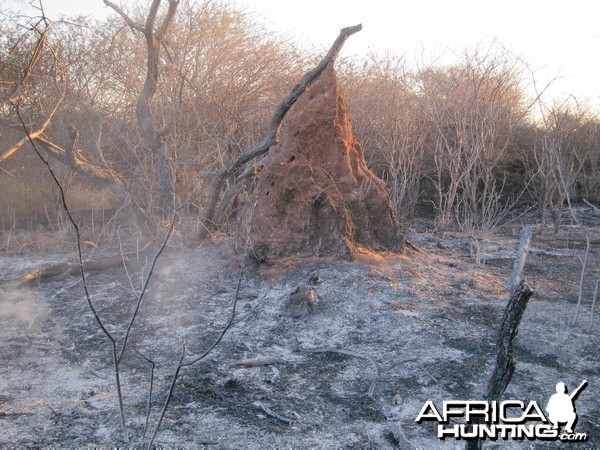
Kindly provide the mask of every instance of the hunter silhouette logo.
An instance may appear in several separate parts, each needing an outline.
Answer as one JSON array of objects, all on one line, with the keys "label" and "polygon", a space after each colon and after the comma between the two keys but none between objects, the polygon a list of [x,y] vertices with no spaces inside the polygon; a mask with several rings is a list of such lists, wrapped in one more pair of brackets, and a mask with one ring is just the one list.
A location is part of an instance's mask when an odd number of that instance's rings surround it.
[{"label": "hunter silhouette logo", "polygon": [[[589,438],[586,433],[575,433],[574,428],[578,418],[574,402],[587,384],[586,379],[569,395],[566,384],[559,382],[556,386],[556,393],[549,398],[546,408],[547,416],[536,401],[525,402],[517,400],[494,401],[454,400],[444,401],[439,410],[432,401],[426,401],[417,417],[415,422],[432,421],[437,422],[437,437],[443,440],[448,438],[463,439],[487,439],[542,440],[585,441]],[[561,433],[561,425],[565,426]]]},{"label": "hunter silhouette logo", "polygon": [[552,422],[554,430],[559,428],[559,423],[567,423],[565,428],[568,433],[574,433],[573,428],[577,420],[576,410],[573,402],[587,384],[587,380],[584,380],[571,395],[567,394],[567,389],[565,383],[559,382],[556,386],[556,393],[550,398],[546,409],[548,413],[548,418]]}]

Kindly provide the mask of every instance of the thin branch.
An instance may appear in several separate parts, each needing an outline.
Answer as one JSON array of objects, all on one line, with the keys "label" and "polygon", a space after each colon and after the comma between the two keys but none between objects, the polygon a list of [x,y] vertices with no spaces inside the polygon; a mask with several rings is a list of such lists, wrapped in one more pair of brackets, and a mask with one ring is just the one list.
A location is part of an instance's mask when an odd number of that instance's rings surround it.
[{"label": "thin branch", "polygon": [[0,166],[0,171],[4,172],[5,174],[14,179],[16,179],[16,177],[11,173],[5,169],[1,167]]},{"label": "thin branch", "polygon": [[583,199],[583,202],[587,204],[588,206],[592,208],[593,212],[598,215],[600,215],[600,208],[597,207],[593,204],[587,200],[585,199]]},{"label": "thin branch", "polygon": [[249,368],[260,367],[270,365],[286,364],[295,363],[296,361],[287,360],[280,357],[261,357],[246,359],[242,359],[231,361],[228,365],[229,368],[238,368],[242,367]]},{"label": "thin branch", "polygon": [[[28,64],[26,68],[23,72],[20,81],[16,85],[12,92],[8,96],[7,103],[13,103],[18,101],[21,96],[21,90],[31,76],[34,68],[37,64],[42,53],[43,48],[47,43],[47,36],[51,28],[52,22],[47,22],[45,17],[42,18],[44,19],[39,21],[19,39],[15,45],[10,51],[12,53],[23,37],[31,31],[37,31],[40,35],[37,42]],[[40,32],[37,27],[43,21],[45,26],[44,30]]]},{"label": "thin branch", "polygon": [[96,322],[104,335],[108,338],[111,343],[115,376],[121,420],[125,441],[129,444],[129,439],[125,419],[119,369],[117,355],[116,340],[113,335],[109,332],[100,318],[96,309],[91,299],[84,269],[81,235],[78,224],[76,223],[66,202],[65,192],[61,184],[49,163],[43,156],[37,147],[21,115],[18,103],[11,103],[18,117],[32,147],[38,157],[46,167],[59,191],[63,209],[67,215],[69,221],[75,230],[77,245],[80,275],[82,282],[87,303],[94,317]]},{"label": "thin branch", "polygon": [[266,414],[288,425],[292,424],[294,420],[290,418],[281,415],[274,412],[261,402],[254,402],[253,405],[264,412]]},{"label": "thin branch", "polygon": [[113,3],[109,0],[104,0],[105,5],[109,7],[119,14],[124,20],[130,28],[139,32],[144,33],[145,30],[143,25],[139,24],[134,21],[121,9],[117,5]]},{"label": "thin branch", "polygon": [[122,264],[126,277],[128,280],[131,289],[135,296],[139,299],[139,294],[135,288],[134,284],[126,264],[127,258],[123,250],[122,242],[121,238],[120,231],[121,226],[119,225],[117,229],[117,237],[119,244],[119,250],[121,257]]},{"label": "thin branch", "polygon": [[[44,122],[37,130],[33,132],[29,132],[26,136],[21,139],[9,149],[0,155],[0,162],[4,161],[11,156],[17,151],[26,143],[41,136],[45,131],[50,124],[59,107],[62,103],[65,97],[66,89],[62,89],[61,96],[56,103],[54,107]],[[19,117],[23,125],[24,123],[22,117]],[[9,102],[14,106],[17,103],[13,102]]]},{"label": "thin branch", "polygon": [[234,320],[236,312],[237,305],[239,298],[239,294],[244,271],[245,267],[246,255],[244,255],[244,261],[240,269],[238,279],[237,286],[231,313],[230,318],[217,338],[201,355],[188,362],[184,363],[183,366],[190,366],[195,364],[205,358],[221,341],[224,336],[231,326]]},{"label": "thin branch", "polygon": [[182,364],[185,356],[185,343],[182,348],[182,353],[178,364],[176,369],[163,407],[159,418],[147,447],[148,450],[152,449],[152,447],[158,431],[161,425],[167,410],[169,404],[181,369],[184,365]]},{"label": "thin branch", "polygon": [[119,353],[118,362],[120,362],[125,352],[130,333],[141,306],[155,267],[158,260],[166,247],[173,230],[178,214],[179,210],[185,206],[185,204],[178,207],[174,212],[169,228],[161,246],[154,258],[142,289],[138,297],[138,301],[127,328],[125,336]]},{"label": "thin branch", "polygon": [[146,435],[148,427],[151,408],[153,389],[154,378],[155,362],[140,352],[133,345],[133,350],[141,357],[150,364],[151,368],[150,373],[150,377],[148,398],[144,431],[143,430],[142,441],[143,441]]},{"label": "thin branch", "polygon": [[513,271],[510,282],[510,288],[513,289],[520,283],[525,262],[527,257],[529,245],[532,237],[532,228],[528,225],[524,225],[521,230],[520,237],[520,241],[518,249],[513,268]]}]

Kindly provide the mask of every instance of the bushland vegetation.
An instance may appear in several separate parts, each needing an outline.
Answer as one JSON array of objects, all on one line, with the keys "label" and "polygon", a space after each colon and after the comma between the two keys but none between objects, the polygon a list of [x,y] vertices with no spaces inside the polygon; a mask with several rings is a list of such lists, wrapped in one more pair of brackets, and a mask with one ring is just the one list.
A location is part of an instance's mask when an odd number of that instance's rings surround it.
[{"label": "bushland vegetation", "polygon": [[[163,220],[174,206],[186,202],[186,213],[200,223],[210,181],[217,171],[264,136],[275,107],[317,57],[268,31],[258,19],[226,3],[185,1],[173,12],[165,4],[155,12],[155,21],[148,23],[147,5],[128,3],[128,9],[99,21],[79,17],[55,22],[40,18],[5,15],[0,22],[0,226],[2,230],[53,228],[65,222],[45,169],[28,148],[14,105],[33,135],[40,140],[63,183],[72,210],[93,223],[104,222],[126,204],[151,221]],[[458,229],[476,234],[486,233],[514,212],[526,208],[538,209],[542,232],[551,224],[556,232],[561,226],[564,209],[577,202],[600,203],[600,120],[595,112],[574,98],[548,99],[528,65],[497,43],[465,51],[449,65],[415,63],[402,55],[378,54],[338,60],[337,69],[347,96],[355,131],[365,149],[371,168],[387,183],[399,217],[404,221],[418,216],[431,218],[431,227],[439,230]],[[245,199],[243,191],[233,198],[231,212]],[[148,36],[160,36],[153,45]]]},{"label": "bushland vegetation", "polygon": [[[196,322],[186,301],[197,301],[198,288],[186,284],[190,262],[183,259],[166,270],[154,295],[161,304],[166,289],[174,289],[168,301],[181,301],[146,329],[140,312],[157,262],[172,235],[193,222],[198,232],[225,230],[253,185],[252,176],[260,171],[261,160],[243,156],[275,135],[293,93],[305,90],[307,76],[336,58],[345,38],[361,27],[344,28],[323,60],[312,71],[318,57],[267,31],[255,18],[224,3],[176,0],[118,4],[103,0],[115,13],[100,22],[77,17],[52,23],[44,14],[40,0],[38,16],[5,15],[0,21],[0,250],[20,250],[25,240],[14,237],[21,229],[32,231],[32,247],[43,252],[41,235],[57,235],[75,229],[79,262],[42,265],[5,289],[17,305],[26,283],[79,272],[90,312],[112,351],[112,363],[124,442],[145,442],[152,449],[182,370],[196,364],[214,350],[235,321],[238,299],[249,302],[260,297],[244,293],[247,245],[236,277],[208,253],[196,269],[215,290],[205,293],[215,303],[205,311],[210,335],[195,336],[189,350],[184,340],[168,384],[163,373],[164,402],[157,415],[153,395],[155,361],[137,350],[134,343],[137,326],[143,330],[158,361],[167,340],[163,329],[174,331],[181,344],[180,329],[167,317],[172,309]],[[372,54],[363,58],[337,59],[337,70],[346,93],[356,133],[366,152],[370,167],[387,183],[395,209],[402,221],[427,218],[427,229],[458,230],[469,234],[477,263],[484,257],[479,248],[500,223],[526,209],[537,208],[542,233],[550,224],[558,233],[565,216],[578,223],[573,204],[586,201],[595,211],[600,199],[599,119],[595,112],[571,98],[548,101],[529,66],[496,43],[488,47],[464,51],[451,65],[415,64],[403,56]],[[381,300],[381,315],[394,324],[378,331],[399,341],[391,332],[414,329],[397,325],[398,289],[410,308],[438,289],[434,299],[475,295],[478,283],[493,284],[481,271],[466,281],[456,262],[443,262],[423,256],[424,260],[403,261],[404,280],[389,272],[388,283],[365,283],[365,296],[380,288],[395,300]],[[129,348],[150,365],[145,420],[123,400],[124,356]],[[135,240],[123,245],[119,215],[123,213],[150,232],[167,227],[152,259],[140,255],[152,242],[140,249]],[[388,420],[387,405],[372,395],[382,374],[400,365],[395,363],[384,370],[376,360],[387,360],[389,355],[373,357],[334,347],[303,350],[295,333],[296,352],[341,354],[369,361],[377,373],[367,393]],[[91,297],[86,272],[107,269],[122,265],[124,274],[101,294],[106,303]],[[84,261],[84,243],[92,247],[111,231],[112,243],[118,240],[119,258]],[[324,281],[316,271],[289,293],[289,301],[315,303],[314,286]],[[580,279],[575,324],[586,292],[585,280],[592,241],[588,233]],[[88,332],[89,322],[71,320],[71,302],[53,302],[79,334]],[[292,362],[277,358],[242,359],[229,365],[251,367]],[[469,312],[469,326],[457,327],[472,333],[473,316],[489,317],[489,310],[476,293],[477,307]],[[513,272],[513,285],[520,278],[531,233],[522,241],[519,260]],[[234,297],[224,326],[214,319],[223,309],[221,294]],[[252,406],[288,425],[294,420],[273,412],[260,401]],[[262,310],[281,323],[280,294],[275,295],[276,308]],[[140,286],[125,264],[129,255],[139,267]],[[339,284],[354,293],[354,305],[364,305],[361,288]],[[330,269],[331,287],[339,298],[338,269]],[[269,287],[259,301],[268,299],[270,291],[285,291],[291,284],[286,279],[284,288]],[[598,285],[596,281],[589,325],[592,330]],[[224,199],[210,207],[216,184]],[[357,314],[332,313],[331,316],[356,321]],[[125,284],[131,286],[126,295],[110,291]],[[95,279],[90,288],[106,287],[102,279]],[[434,339],[444,344],[443,359],[449,358],[445,339]],[[255,318],[258,302],[244,318]],[[296,333],[284,326],[268,331]],[[429,289],[421,293],[424,271]],[[226,352],[239,353],[235,341]],[[228,390],[238,382],[231,378],[225,384]],[[453,321],[464,320],[462,308]],[[427,330],[427,356],[432,351]],[[334,327],[346,332],[355,325]],[[146,313],[155,314],[162,309],[147,308]],[[562,318],[552,310],[553,323]]]}]

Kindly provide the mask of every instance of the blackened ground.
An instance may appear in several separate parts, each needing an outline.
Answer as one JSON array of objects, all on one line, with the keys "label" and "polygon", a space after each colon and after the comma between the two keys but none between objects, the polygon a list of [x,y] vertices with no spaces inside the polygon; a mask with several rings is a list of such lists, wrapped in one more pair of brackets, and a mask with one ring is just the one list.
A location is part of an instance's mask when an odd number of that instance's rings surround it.
[{"label": "blackened ground", "polygon": [[[216,349],[202,362],[183,369],[155,444],[162,446],[192,448],[410,448],[408,442],[419,448],[463,448],[463,441],[438,441],[434,425],[414,423],[424,401],[481,399],[493,366],[497,330],[509,293],[507,285],[518,243],[518,226],[507,226],[481,244],[476,256],[472,237],[453,232],[443,236],[413,229],[407,237],[422,250],[402,256],[362,252],[354,262],[337,262],[325,259],[281,260],[277,263],[245,268],[234,323]],[[0,443],[3,447],[46,446],[70,447],[124,445],[118,412],[109,341],[101,334],[87,305],[79,279],[69,276],[28,287],[10,281],[41,264],[73,257],[72,253],[0,253]],[[559,235],[534,235],[524,273],[536,291],[523,318],[515,350],[518,367],[504,397],[545,405],[559,380],[573,390],[584,378],[590,383],[575,401],[580,419],[575,430],[588,434],[587,447],[600,445],[599,313],[590,329],[593,285],[600,275],[600,226],[566,227]],[[156,421],[184,343],[187,361],[204,351],[228,321],[236,291],[241,258],[231,250],[231,242],[224,240],[189,249],[174,240],[158,265],[147,298],[140,309],[121,368],[125,409],[132,445],[140,446],[145,425],[150,367],[140,353],[156,362],[148,437]],[[151,261],[145,256],[129,261],[130,281],[121,267],[89,275],[92,299],[103,320],[120,342],[136,300],[130,284],[138,290]],[[577,324],[573,326],[586,232],[593,241],[588,267],[583,303]],[[301,315],[289,310],[289,294],[308,284],[316,296]],[[556,448],[556,443],[503,441],[488,443],[487,448]],[[475,265],[473,256],[483,257],[487,264]],[[251,366],[266,359],[277,364]]]}]

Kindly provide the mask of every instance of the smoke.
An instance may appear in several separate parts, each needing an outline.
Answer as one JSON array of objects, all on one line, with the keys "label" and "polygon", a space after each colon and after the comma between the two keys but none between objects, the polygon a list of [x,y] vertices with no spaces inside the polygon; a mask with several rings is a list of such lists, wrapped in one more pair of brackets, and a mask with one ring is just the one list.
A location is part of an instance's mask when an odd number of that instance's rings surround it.
[{"label": "smoke", "polygon": [[0,326],[5,327],[9,326],[16,327],[25,327],[28,331],[34,327],[39,327],[48,315],[47,305],[35,299],[31,291],[23,288],[13,287],[0,288]]}]

